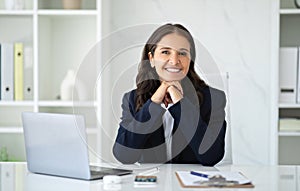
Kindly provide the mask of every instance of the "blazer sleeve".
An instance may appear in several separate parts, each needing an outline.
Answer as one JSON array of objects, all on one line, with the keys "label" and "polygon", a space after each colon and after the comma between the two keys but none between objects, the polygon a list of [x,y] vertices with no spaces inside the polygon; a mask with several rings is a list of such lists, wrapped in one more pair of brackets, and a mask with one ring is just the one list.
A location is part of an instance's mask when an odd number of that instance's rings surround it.
[{"label": "blazer sleeve", "polygon": [[157,130],[162,124],[162,116],[165,111],[160,105],[153,102],[149,99],[142,107],[138,112],[135,112],[135,103],[134,99],[135,93],[134,91],[124,94],[122,101],[122,115],[115,143],[113,147],[113,153],[117,160],[125,164],[131,164],[139,161],[143,149],[145,149],[145,144],[147,140],[151,133]]},{"label": "blazer sleeve", "polygon": [[[211,88],[207,88],[204,92],[204,103],[201,104],[200,107],[195,105],[187,98],[183,98],[181,101],[174,105],[169,109],[171,114],[175,120],[175,124],[178,126],[177,130],[180,131],[185,141],[191,149],[195,157],[200,164],[207,166],[212,166],[216,164],[223,158],[224,154],[224,149],[225,143],[224,143],[226,128],[225,114],[225,110],[226,100],[224,92]],[[176,139],[176,145],[180,144],[184,140],[180,139]]]}]

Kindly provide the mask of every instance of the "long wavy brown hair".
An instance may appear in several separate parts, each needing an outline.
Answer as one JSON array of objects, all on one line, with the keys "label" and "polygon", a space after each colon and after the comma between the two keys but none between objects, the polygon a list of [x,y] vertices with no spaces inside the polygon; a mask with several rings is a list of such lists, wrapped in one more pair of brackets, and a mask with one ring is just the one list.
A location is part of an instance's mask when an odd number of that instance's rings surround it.
[{"label": "long wavy brown hair", "polygon": [[[199,87],[203,87],[207,86],[203,80],[199,77],[194,68],[196,55],[195,44],[192,36],[188,30],[183,26],[179,24],[165,24],[156,29],[150,37],[146,43],[143,50],[142,55],[141,61],[138,68],[138,73],[136,79],[137,88],[136,91],[136,111],[138,111],[149,98],[153,95],[160,85],[159,75],[156,72],[155,68],[152,68],[149,60],[148,53],[151,52],[153,56],[156,49],[157,44],[163,37],[169,34],[175,33],[184,37],[187,39],[190,45],[190,51],[191,59],[189,69],[187,76],[193,85],[196,90],[198,91]],[[201,92],[197,91],[197,97],[198,95],[199,104],[201,104],[203,100],[203,96]]]}]

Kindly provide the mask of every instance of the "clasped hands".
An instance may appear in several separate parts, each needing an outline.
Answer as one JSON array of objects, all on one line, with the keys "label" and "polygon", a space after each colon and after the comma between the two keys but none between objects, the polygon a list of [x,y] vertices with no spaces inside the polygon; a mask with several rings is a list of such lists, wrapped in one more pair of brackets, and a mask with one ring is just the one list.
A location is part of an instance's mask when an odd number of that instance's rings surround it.
[{"label": "clasped hands", "polygon": [[181,85],[179,81],[174,81],[168,82],[166,81],[162,81],[160,86],[152,96],[151,99],[151,101],[156,103],[159,104],[164,103],[166,107],[171,103],[175,104],[183,98],[183,90]]}]

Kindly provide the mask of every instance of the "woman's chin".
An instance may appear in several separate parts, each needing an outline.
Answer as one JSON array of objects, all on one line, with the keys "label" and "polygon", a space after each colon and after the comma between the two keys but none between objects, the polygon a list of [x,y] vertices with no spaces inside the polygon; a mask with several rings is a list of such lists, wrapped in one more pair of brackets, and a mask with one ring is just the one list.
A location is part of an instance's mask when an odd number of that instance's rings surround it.
[{"label": "woman's chin", "polygon": [[164,81],[180,81],[186,76],[181,75],[183,76],[166,76],[162,78],[160,78]]}]

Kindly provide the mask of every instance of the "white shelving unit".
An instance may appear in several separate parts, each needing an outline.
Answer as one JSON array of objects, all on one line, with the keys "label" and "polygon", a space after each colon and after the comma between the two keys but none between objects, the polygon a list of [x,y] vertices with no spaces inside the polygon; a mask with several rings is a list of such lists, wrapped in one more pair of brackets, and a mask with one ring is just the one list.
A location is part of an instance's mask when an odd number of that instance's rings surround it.
[{"label": "white shelving unit", "polygon": [[300,10],[298,9],[281,9],[280,12],[281,15],[288,15],[291,14],[289,15],[296,14],[294,15],[300,14]]},{"label": "white shelving unit", "polygon": [[[274,122],[276,129],[274,132],[271,144],[271,156],[274,164],[300,164],[300,153],[296,151],[298,151],[298,146],[300,143],[300,132],[295,132],[279,131],[279,117],[286,117],[290,115],[294,116],[295,112],[300,114],[300,104],[294,103],[279,103],[278,94],[276,97],[276,103],[274,103],[276,106],[276,111],[271,111],[275,117]],[[274,59],[276,64],[273,64],[277,67],[274,74],[274,81],[276,81],[276,89],[277,95],[279,92],[279,75],[280,71],[278,70],[279,64],[278,65],[279,48],[282,47],[300,46],[300,40],[299,36],[300,32],[300,10],[295,7],[293,0],[280,0],[274,3],[278,3],[277,14],[276,18],[274,19],[275,33],[276,38],[273,40],[279,44],[274,46],[277,48],[276,53],[277,59]]]},{"label": "white shelving unit", "polygon": [[283,108],[281,109],[287,108],[285,109],[291,108],[289,109],[294,108],[300,108],[300,104],[296,104],[286,103],[279,103],[279,108]]},{"label": "white shelving unit", "polygon": [[[87,54],[96,44],[101,38],[101,0],[82,0],[81,8],[77,10],[64,9],[62,6],[62,0],[25,0],[25,6],[23,10],[5,10],[4,4],[4,0],[0,0],[0,44],[5,42],[10,43],[21,42],[26,46],[32,47],[33,53],[32,57],[33,63],[32,71],[33,85],[33,96],[31,100],[17,101],[6,101],[0,100],[0,148],[6,146],[10,155],[15,160],[25,160],[25,152],[23,142],[23,130],[21,120],[21,113],[25,111],[81,114],[85,115],[89,142],[92,149],[98,154],[101,150],[101,144],[100,140],[101,134],[97,127],[99,118],[101,91],[97,86],[96,97],[89,91],[88,99],[82,100],[74,98],[76,101],[63,101],[59,99],[60,91],[60,85],[68,70],[74,70],[78,75]],[[85,90],[95,89],[90,84],[86,83],[85,79],[81,79],[85,86]],[[91,156],[91,161],[95,162],[98,161],[95,156]],[[95,68],[100,68],[100,66],[95,66]],[[21,143],[16,146],[16,142]],[[95,63],[95,65],[102,63]]]}]

